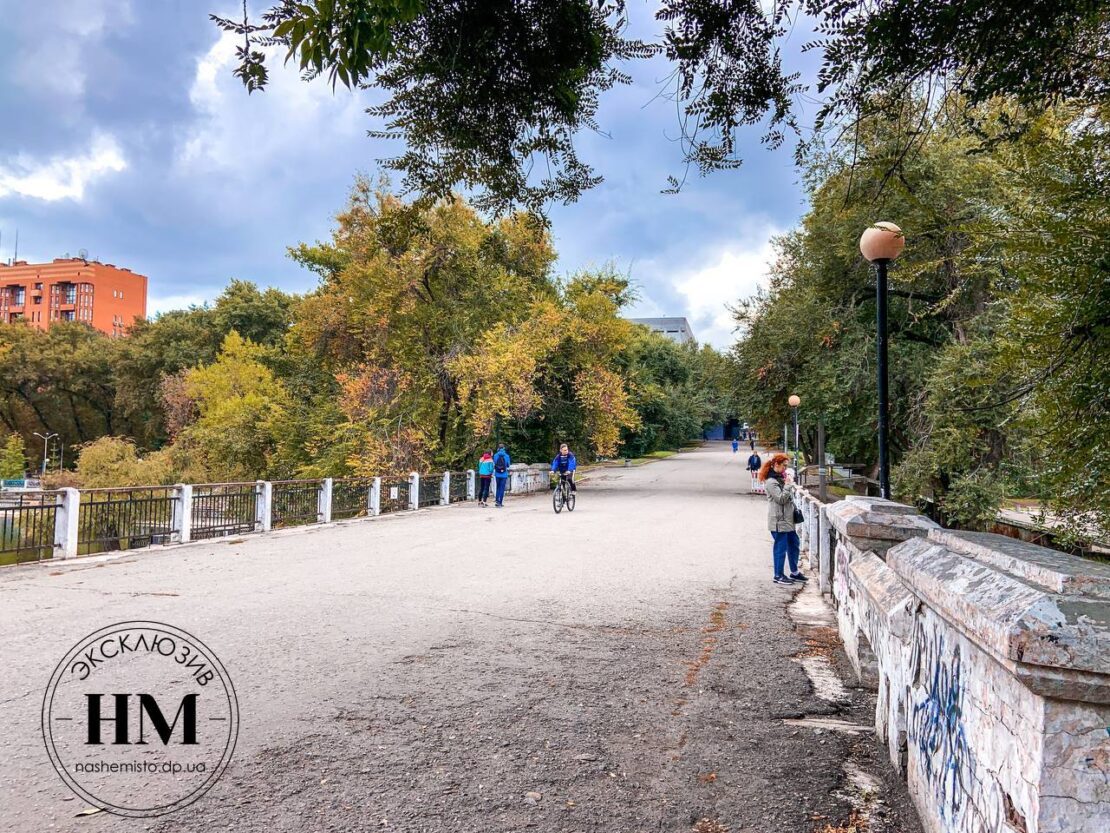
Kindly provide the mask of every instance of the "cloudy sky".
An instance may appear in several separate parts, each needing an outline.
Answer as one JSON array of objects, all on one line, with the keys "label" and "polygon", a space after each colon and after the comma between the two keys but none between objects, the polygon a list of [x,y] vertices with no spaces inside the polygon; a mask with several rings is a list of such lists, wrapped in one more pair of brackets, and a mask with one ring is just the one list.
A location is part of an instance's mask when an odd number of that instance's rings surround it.
[{"label": "cloudy sky", "polygon": [[[300,292],[313,288],[315,279],[286,258],[286,246],[327,237],[355,173],[376,173],[375,158],[396,152],[367,138],[369,95],[301,82],[295,72],[273,65],[269,90],[249,97],[232,74],[235,42],[207,21],[207,11],[234,16],[236,3],[218,0],[0,0],[0,260],[11,258],[18,228],[20,260],[47,260],[86,249],[91,257],[129,267],[150,277],[151,313],[213,299],[231,277]],[[758,129],[743,136],[743,168],[700,179],[693,175],[680,195],[663,195],[667,174],[683,175],[674,103],[657,95],[670,67],[661,60],[632,67],[635,83],[606,94],[598,119],[607,135],[582,135],[581,153],[607,180],[572,206],[550,209],[561,272],[612,261],[630,273],[642,294],[634,315],[687,315],[699,339],[724,348],[732,339],[725,305],[752,293],[762,280],[771,254],[770,237],[793,226],[805,208],[789,148],[771,152],[760,146]],[[647,0],[628,0],[638,35],[658,32]]]}]

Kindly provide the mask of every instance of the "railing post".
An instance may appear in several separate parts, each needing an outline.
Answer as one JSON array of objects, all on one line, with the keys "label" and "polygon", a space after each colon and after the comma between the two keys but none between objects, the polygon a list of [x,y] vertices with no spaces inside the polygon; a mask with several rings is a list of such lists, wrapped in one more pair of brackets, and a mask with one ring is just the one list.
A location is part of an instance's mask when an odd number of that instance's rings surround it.
[{"label": "railing post", "polygon": [[258,480],[256,484],[256,522],[263,533],[271,531],[272,527],[272,482]]},{"label": "railing post", "polygon": [[418,472],[410,472],[410,479],[409,510],[415,510],[419,508],[420,476]]},{"label": "railing post", "polygon": [[449,505],[450,499],[450,471],[445,471],[441,480],[440,497],[440,505]]},{"label": "railing post", "polygon": [[474,500],[476,496],[475,481],[475,470],[467,470],[466,474],[467,478],[467,492],[466,490],[467,500]]},{"label": "railing post", "polygon": [[834,545],[831,535],[832,529],[828,514],[828,505],[822,504],[819,509],[819,588],[822,594],[828,594],[832,592],[832,549]]},{"label": "railing post", "polygon": [[61,559],[73,558],[77,556],[80,503],[80,495],[78,489],[68,487],[61,489],[61,505],[55,512],[54,549],[53,557]]},{"label": "railing post", "polygon": [[175,487],[177,491],[177,533],[179,543],[189,543],[191,539],[193,488],[191,484],[179,484]]},{"label": "railing post", "polygon": [[368,511],[371,516],[376,516],[380,514],[381,508],[381,476],[373,477],[371,487],[369,491],[369,496]]},{"label": "railing post", "polygon": [[318,518],[320,523],[330,523],[332,518],[332,510],[333,478],[324,478],[318,493]]}]

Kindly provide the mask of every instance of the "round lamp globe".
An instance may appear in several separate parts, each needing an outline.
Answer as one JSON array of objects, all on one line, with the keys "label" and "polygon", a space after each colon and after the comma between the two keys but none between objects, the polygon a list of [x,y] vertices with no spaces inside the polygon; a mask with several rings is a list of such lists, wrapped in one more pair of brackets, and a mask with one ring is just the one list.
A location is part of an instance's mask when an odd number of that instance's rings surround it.
[{"label": "round lamp globe", "polygon": [[867,260],[871,262],[893,260],[899,256],[903,250],[905,243],[905,237],[898,226],[889,222],[878,222],[864,231],[860,239],[860,251]]}]

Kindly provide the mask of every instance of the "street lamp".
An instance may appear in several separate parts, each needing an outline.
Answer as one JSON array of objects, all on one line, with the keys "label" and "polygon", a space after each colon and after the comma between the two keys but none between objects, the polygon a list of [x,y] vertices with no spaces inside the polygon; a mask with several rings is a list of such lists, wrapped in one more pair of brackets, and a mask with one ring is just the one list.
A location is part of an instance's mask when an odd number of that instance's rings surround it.
[{"label": "street lamp", "polygon": [[42,475],[45,475],[46,471],[48,455],[48,448],[50,439],[59,436],[55,431],[47,435],[44,435],[34,431],[34,436],[42,438],[44,442],[44,452],[42,468]]},{"label": "street lamp", "polygon": [[788,399],[789,404],[793,410],[794,436],[795,441],[793,458],[794,462],[794,473],[796,482],[799,476],[797,456],[800,449],[798,411],[801,401],[800,397],[796,395],[791,395]]},{"label": "street lamp", "polygon": [[878,222],[864,231],[860,239],[860,251],[867,260],[876,265],[877,386],[879,405],[878,431],[879,437],[879,468],[881,497],[890,499],[890,472],[888,442],[889,402],[887,356],[888,339],[887,334],[887,265],[901,254],[905,243],[904,236],[898,226],[888,222]]}]

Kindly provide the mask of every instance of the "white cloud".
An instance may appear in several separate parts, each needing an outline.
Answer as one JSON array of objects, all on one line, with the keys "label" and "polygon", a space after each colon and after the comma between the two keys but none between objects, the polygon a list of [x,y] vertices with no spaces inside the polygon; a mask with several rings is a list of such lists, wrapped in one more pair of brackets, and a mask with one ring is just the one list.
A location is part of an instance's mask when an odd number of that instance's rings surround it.
[{"label": "white cloud", "polygon": [[335,91],[321,79],[307,84],[301,79],[294,62],[284,66],[284,49],[269,48],[269,84],[264,91],[248,95],[240,80],[232,74],[237,62],[235,50],[240,43],[239,37],[225,31],[199,59],[189,97],[198,118],[178,146],[175,164],[182,175],[234,172],[246,180],[267,166],[297,166],[304,157],[315,157],[317,162],[330,146],[354,138],[365,143],[366,118],[364,114],[366,102],[362,94],[338,86]]},{"label": "white cloud", "polygon": [[748,236],[744,241],[723,248],[713,261],[699,268],[680,272],[674,277],[673,286],[686,299],[686,314],[700,343],[708,343],[720,349],[726,349],[735,341],[734,322],[726,306],[752,295],[760,288],[767,285],[770,265],[774,258],[772,238],[780,232],[771,226],[765,226],[760,234]]},{"label": "white cloud", "polygon": [[83,198],[87,186],[109,174],[123,171],[128,165],[115,138],[108,134],[94,134],[89,148],[85,153],[71,156],[57,156],[45,161],[34,159],[23,153],[6,163],[0,162],[0,198],[10,195],[17,195],[49,201],[68,199],[79,201]]}]

